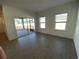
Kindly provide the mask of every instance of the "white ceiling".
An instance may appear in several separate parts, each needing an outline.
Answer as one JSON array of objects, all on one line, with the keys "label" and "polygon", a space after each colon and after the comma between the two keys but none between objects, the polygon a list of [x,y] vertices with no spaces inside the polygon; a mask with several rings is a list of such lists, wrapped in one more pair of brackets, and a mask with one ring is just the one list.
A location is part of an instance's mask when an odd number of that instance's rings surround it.
[{"label": "white ceiling", "polygon": [[37,12],[50,8],[55,6],[58,5],[72,1],[75,1],[73,0],[4,0],[5,3],[10,4],[17,7],[22,8],[26,10],[31,10],[29,11]]}]

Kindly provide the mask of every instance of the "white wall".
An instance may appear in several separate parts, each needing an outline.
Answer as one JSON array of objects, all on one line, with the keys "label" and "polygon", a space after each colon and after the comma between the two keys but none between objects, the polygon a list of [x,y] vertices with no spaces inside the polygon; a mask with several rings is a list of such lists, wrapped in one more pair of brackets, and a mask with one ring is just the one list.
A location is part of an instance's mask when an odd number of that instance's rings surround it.
[{"label": "white wall", "polygon": [[78,13],[77,22],[76,29],[75,33],[74,40],[75,45],[78,58],[79,59],[79,4],[78,6]]},{"label": "white wall", "polygon": [[[43,11],[39,13],[38,14],[39,17],[46,16],[46,29],[40,29],[39,24],[39,20],[40,19],[36,20],[38,25],[36,25],[36,31],[45,33],[59,36],[69,38],[73,38],[74,33],[76,24],[77,8],[76,3],[75,2],[72,2],[68,3],[58,6],[52,8],[45,11]],[[55,15],[61,13],[59,14],[63,13],[67,13],[66,12],[68,13],[68,19],[66,29],[65,31],[58,31],[54,29],[55,27]]]},{"label": "white wall", "polygon": [[14,18],[19,17],[34,17],[34,14],[32,13],[27,12],[15,7],[7,5],[3,5],[3,10],[5,21],[7,33],[9,40],[12,40],[17,38],[17,35],[14,22]]}]

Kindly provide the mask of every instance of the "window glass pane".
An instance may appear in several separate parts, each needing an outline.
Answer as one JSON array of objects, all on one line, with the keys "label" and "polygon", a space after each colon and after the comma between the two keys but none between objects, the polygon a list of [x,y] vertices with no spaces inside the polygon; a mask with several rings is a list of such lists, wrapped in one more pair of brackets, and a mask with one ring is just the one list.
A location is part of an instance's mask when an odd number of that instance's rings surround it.
[{"label": "window glass pane", "polygon": [[45,23],[40,23],[40,28],[45,28],[45,26],[46,28]]},{"label": "window glass pane", "polygon": [[27,19],[25,18],[23,19],[24,23],[27,23]]},{"label": "window glass pane", "polygon": [[55,21],[58,22],[63,22],[67,21],[67,17],[68,13],[63,13],[65,14],[59,14],[55,16]]},{"label": "window glass pane", "polygon": [[19,29],[23,29],[22,21],[23,20],[19,18],[15,18],[15,26],[17,30]]},{"label": "window glass pane", "polygon": [[26,18],[23,19],[24,23],[24,28],[27,29],[28,27],[27,28],[27,23],[28,23]]},{"label": "window glass pane", "polygon": [[33,17],[32,21],[35,22]]},{"label": "window glass pane", "polygon": [[27,18],[27,22],[29,22],[29,18]]},{"label": "window glass pane", "polygon": [[15,23],[17,24],[21,24],[22,23],[22,19],[18,18],[15,18]]},{"label": "window glass pane", "polygon": [[56,23],[55,25],[55,29],[58,30],[65,30],[66,28],[66,23]]},{"label": "window glass pane", "polygon": [[45,22],[46,17],[41,17],[40,20],[40,22]]}]

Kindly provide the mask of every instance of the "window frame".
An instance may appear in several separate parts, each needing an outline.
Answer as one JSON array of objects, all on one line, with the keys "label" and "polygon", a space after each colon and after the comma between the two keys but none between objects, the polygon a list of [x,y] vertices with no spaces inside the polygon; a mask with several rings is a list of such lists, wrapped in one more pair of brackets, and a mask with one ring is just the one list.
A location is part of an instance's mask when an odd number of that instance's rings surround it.
[{"label": "window frame", "polygon": [[[40,23],[39,27],[42,29],[44,29],[46,28],[46,17],[44,15],[45,21],[43,22],[40,21],[42,19],[40,18],[44,18],[42,17],[39,18],[39,24]],[[41,26],[41,24],[45,24],[45,27],[43,28]]]},{"label": "window frame", "polygon": [[[67,12],[65,13],[60,13],[55,15],[55,25],[54,29],[58,31],[65,31],[67,26],[68,17],[68,13]],[[62,15],[63,14],[67,14],[66,21],[65,20],[63,21],[56,21],[56,16],[58,15]],[[58,23],[62,23],[60,24],[65,23],[66,24],[65,27],[65,29],[61,29],[60,27],[60,29],[56,29],[56,24]]]}]

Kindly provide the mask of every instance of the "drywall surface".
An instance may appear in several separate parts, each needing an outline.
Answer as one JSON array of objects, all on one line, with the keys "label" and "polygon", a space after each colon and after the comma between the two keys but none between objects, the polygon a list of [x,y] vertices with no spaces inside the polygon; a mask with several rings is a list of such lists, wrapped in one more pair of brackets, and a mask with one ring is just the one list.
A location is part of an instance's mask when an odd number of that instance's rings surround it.
[{"label": "drywall surface", "polygon": [[79,4],[78,6],[78,12],[77,23],[76,29],[75,33],[74,40],[75,45],[78,58],[79,59]]},{"label": "drywall surface", "polygon": [[3,10],[5,21],[7,33],[9,40],[12,40],[17,38],[17,35],[14,22],[14,18],[19,17],[34,17],[34,14],[27,12],[15,7],[7,5],[3,5]]},{"label": "drywall surface", "polygon": [[[38,18],[36,21],[38,22],[36,26],[36,28],[37,26],[36,31],[40,32],[54,35],[68,38],[73,38],[76,24],[77,8],[76,3],[77,2],[72,2],[68,3],[58,6],[55,7],[47,10],[45,11],[43,11],[39,13],[38,14],[39,17]],[[68,13],[68,17],[67,21],[66,30],[65,31],[55,30],[55,15],[58,14],[62,14],[63,13]],[[39,22],[39,18],[45,16],[46,18],[46,29],[40,29],[40,27],[39,24],[40,26]]]}]

